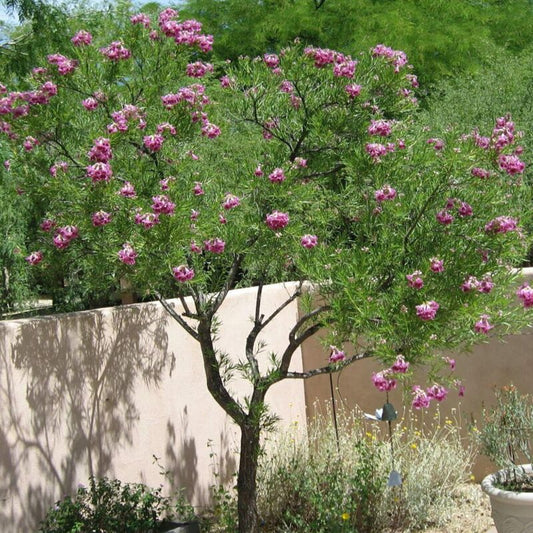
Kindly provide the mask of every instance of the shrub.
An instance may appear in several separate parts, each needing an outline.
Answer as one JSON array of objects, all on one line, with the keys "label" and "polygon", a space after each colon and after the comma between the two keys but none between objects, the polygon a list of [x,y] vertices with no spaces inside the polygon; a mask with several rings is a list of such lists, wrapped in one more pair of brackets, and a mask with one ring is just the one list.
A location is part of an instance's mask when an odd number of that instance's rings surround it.
[{"label": "shrub", "polygon": [[[463,445],[459,422],[446,418],[441,425],[439,415],[429,424],[423,425],[409,413],[398,422],[390,443],[384,426],[362,423],[357,414],[341,416],[338,441],[330,417],[320,417],[311,425],[306,439],[293,430],[282,435],[270,444],[261,460],[259,474],[259,511],[265,522],[265,527],[277,531],[320,532],[345,531],[362,533],[380,531],[411,531],[434,526],[443,527],[456,504],[457,491],[468,480],[473,457],[472,448]],[[393,469],[401,473],[403,480],[402,486],[388,487],[389,474]]]},{"label": "shrub", "polygon": [[[80,485],[74,497],[67,496],[50,509],[41,524],[39,531],[43,533],[67,533],[101,531],[108,533],[145,533],[156,528],[163,517],[169,517],[173,514],[172,503],[171,499],[162,495],[162,488],[152,489],[143,484],[135,483],[123,483],[119,480],[106,478],[98,479],[91,477],[88,487]],[[178,498],[174,511],[181,511],[183,518],[190,518],[193,514],[191,506],[184,503],[183,498]]]}]

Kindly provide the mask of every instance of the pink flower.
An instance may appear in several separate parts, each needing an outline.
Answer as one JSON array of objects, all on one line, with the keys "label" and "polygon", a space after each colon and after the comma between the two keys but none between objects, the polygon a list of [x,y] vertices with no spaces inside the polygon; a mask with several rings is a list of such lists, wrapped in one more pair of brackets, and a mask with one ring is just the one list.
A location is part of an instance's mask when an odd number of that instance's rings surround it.
[{"label": "pink flower", "polygon": [[369,156],[376,161],[379,161],[380,157],[381,157],[387,154],[387,149],[384,145],[377,143],[367,143],[365,146],[365,150]]},{"label": "pink flower", "polygon": [[499,233],[505,233],[517,230],[517,220],[509,216],[501,216],[492,220],[485,225],[485,232],[494,234]]},{"label": "pink flower", "polygon": [[160,134],[155,134],[153,135],[145,136],[143,139],[143,143],[146,148],[153,152],[157,152],[161,150],[164,141],[164,137]]},{"label": "pink flower", "polygon": [[432,272],[439,273],[444,271],[444,269],[443,260],[441,260],[437,258],[431,258],[430,261],[430,269]]},{"label": "pink flower", "polygon": [[378,390],[384,392],[393,390],[395,387],[396,389],[397,381],[389,376],[392,374],[391,369],[387,369],[380,372],[372,374],[372,381],[374,385]]},{"label": "pink flower", "polygon": [[289,94],[293,93],[294,89],[294,85],[289,81],[288,80],[284,80],[280,85],[279,89],[280,89],[281,92]]},{"label": "pink flower", "polygon": [[90,160],[96,162],[107,163],[113,157],[111,149],[110,140],[106,138],[100,137],[95,140],[93,146],[89,152],[88,156]]},{"label": "pink flower", "polygon": [[71,39],[72,43],[76,46],[90,45],[92,41],[92,35],[88,32],[84,30],[79,30]]},{"label": "pink flower", "polygon": [[494,326],[489,323],[490,316],[483,314],[485,315],[481,315],[479,321],[475,323],[474,329],[476,333],[480,333],[487,334]]},{"label": "pink flower", "polygon": [[448,364],[451,371],[454,371],[456,366],[456,362],[455,359],[451,358],[446,356],[447,357],[443,357],[444,362],[445,362]]},{"label": "pink flower", "polygon": [[482,293],[489,293],[493,290],[494,284],[490,275],[486,275],[478,284],[478,291]]},{"label": "pink flower", "polygon": [[24,141],[23,143],[23,147],[25,151],[29,152],[33,150],[38,144],[39,146],[39,141],[33,137],[31,136],[27,136]]},{"label": "pink flower", "polygon": [[408,371],[410,364],[409,362],[405,361],[405,359],[403,355],[399,354],[396,359],[395,363],[391,366],[391,371],[394,373],[399,373],[404,374]]},{"label": "pink flower", "polygon": [[454,218],[449,211],[445,210],[441,210],[436,214],[436,218],[439,223],[443,225],[448,225],[452,223],[454,219]]},{"label": "pink flower", "polygon": [[425,408],[429,407],[431,398],[427,394],[420,386],[416,385],[412,388],[413,397],[412,404],[413,409],[418,409]]},{"label": "pink flower", "polygon": [[77,66],[77,61],[69,59],[64,56],[60,54],[54,54],[47,56],[48,62],[56,65],[58,69],[58,73],[61,75],[65,75],[69,74],[73,72]]},{"label": "pink flower", "polygon": [[299,157],[296,157],[293,162],[292,168],[294,169],[301,168],[306,168],[307,166],[307,160],[303,158]]},{"label": "pink flower", "polygon": [[368,133],[371,135],[376,135],[386,137],[390,135],[392,130],[390,121],[384,120],[372,120],[370,125],[368,128]]},{"label": "pink flower", "polygon": [[519,159],[516,155],[512,155],[500,154],[498,159],[498,163],[501,169],[505,171],[510,175],[521,174],[525,171],[525,163]]},{"label": "pink flower", "polygon": [[131,52],[125,47],[121,41],[114,41],[106,47],[100,49],[100,52],[110,60],[116,62],[127,59],[131,56]]},{"label": "pink flower", "polygon": [[477,177],[481,179],[488,179],[490,176],[490,171],[478,167],[474,167],[471,171],[472,176],[473,176]]},{"label": "pink flower", "polygon": [[311,249],[318,245],[318,239],[316,235],[306,234],[301,237],[301,245],[307,249]]},{"label": "pink flower", "polygon": [[193,222],[197,220],[200,214],[200,212],[196,210],[192,209],[191,208],[190,219]]},{"label": "pink flower", "polygon": [[278,67],[280,62],[278,55],[274,54],[266,54],[262,57],[265,63],[268,67],[272,69]]},{"label": "pink flower", "polygon": [[48,232],[55,227],[56,223],[51,219],[45,219],[41,222],[40,227],[43,231]]},{"label": "pink flower", "polygon": [[394,199],[397,195],[397,191],[389,185],[385,184],[382,188],[375,191],[374,194],[376,201],[381,202]]},{"label": "pink flower", "polygon": [[101,210],[97,212],[95,212],[92,216],[92,222],[93,226],[97,227],[106,225],[110,223],[111,221],[111,217],[110,213],[108,213],[102,210]]},{"label": "pink flower", "polygon": [[516,295],[523,301],[524,308],[528,308],[533,307],[533,288],[527,283],[525,283],[517,290]]},{"label": "pink flower", "polygon": [[193,188],[193,192],[195,196],[199,196],[204,194],[204,192],[203,187],[201,182],[195,182],[195,186]]},{"label": "pink flower", "polygon": [[205,250],[215,254],[220,254],[224,252],[225,246],[226,243],[222,240],[218,238],[214,238],[216,239],[210,239],[206,241],[204,241],[204,248]]},{"label": "pink flower", "polygon": [[362,86],[357,84],[349,84],[345,86],[345,91],[348,95],[352,99],[360,95],[362,88]]},{"label": "pink flower", "polygon": [[50,167],[49,171],[52,176],[56,178],[58,171],[62,170],[61,171],[66,173],[68,170],[68,163],[63,161],[59,161]]},{"label": "pink flower", "polygon": [[287,226],[290,220],[289,215],[286,213],[274,211],[266,216],[266,223],[269,228],[273,230],[281,229]]},{"label": "pink flower", "polygon": [[285,181],[286,177],[282,168],[275,168],[273,172],[269,174],[268,179],[273,183],[280,183],[284,181]]},{"label": "pink flower", "polygon": [[357,61],[350,60],[346,60],[335,64],[333,68],[333,72],[334,76],[338,77],[353,78],[356,69]]},{"label": "pink flower", "polygon": [[153,227],[160,222],[159,214],[155,213],[136,213],[134,219],[135,224],[142,225],[145,229],[149,229]]},{"label": "pink flower", "polygon": [[77,227],[72,225],[68,225],[66,226],[57,228],[56,232],[53,238],[53,243],[55,247],[59,249],[63,249],[67,247],[73,239],[77,238],[79,234]]},{"label": "pink flower", "polygon": [[424,282],[421,276],[422,272],[418,270],[416,271],[415,271],[411,274],[406,275],[406,278],[408,282],[408,286],[412,288],[414,288],[418,290],[422,288],[424,286]]},{"label": "pink flower", "polygon": [[169,199],[167,195],[160,195],[152,197],[152,209],[155,214],[163,214],[170,215],[174,214],[174,209],[175,211],[176,204]]},{"label": "pink flower", "polygon": [[98,108],[99,104],[99,102],[96,98],[90,97],[82,101],[82,104],[85,109],[89,111],[92,111]]},{"label": "pink flower", "polygon": [[373,50],[372,52],[375,57],[383,57],[394,66],[394,72],[398,73],[401,68],[406,65],[408,60],[406,55],[403,51],[395,50],[382,44],[378,44]]},{"label": "pink flower", "polygon": [[192,240],[190,244],[190,251],[193,253],[199,254],[202,253],[202,250],[200,246],[193,240]]},{"label": "pink flower", "polygon": [[472,208],[469,204],[465,202],[461,202],[461,203],[458,209],[458,215],[463,218],[468,216],[472,216],[473,212]]},{"label": "pink flower", "polygon": [[223,208],[227,210],[230,210],[240,205],[240,199],[236,196],[232,194],[226,194],[225,199],[223,203]]},{"label": "pink flower", "polygon": [[231,79],[226,75],[225,75],[221,77],[219,81],[222,88],[228,88],[232,86],[233,80]]},{"label": "pink flower", "polygon": [[136,259],[138,255],[137,253],[129,243],[124,243],[122,249],[118,251],[117,255],[118,255],[119,260],[125,264],[129,265],[133,265],[136,263]]},{"label": "pink flower", "polygon": [[172,269],[174,278],[178,281],[182,283],[189,281],[194,278],[195,274],[194,270],[183,264]]},{"label": "pink flower", "polygon": [[38,264],[42,261],[43,257],[43,255],[41,251],[32,251],[25,259],[30,265],[34,266]]},{"label": "pink flower", "polygon": [[163,122],[163,123],[158,124],[156,128],[156,133],[161,134],[167,131],[172,135],[176,135],[177,131],[175,127],[171,124],[167,122]]},{"label": "pink flower", "polygon": [[202,135],[210,139],[213,139],[217,137],[221,134],[221,131],[219,127],[209,122],[206,122],[201,129],[201,131]]},{"label": "pink flower", "polygon": [[93,183],[103,181],[108,182],[113,174],[112,170],[108,162],[98,162],[94,164],[86,167],[87,176],[91,178]]},{"label": "pink flower", "polygon": [[436,314],[440,306],[437,302],[433,301],[427,301],[422,304],[415,306],[417,315],[419,318],[425,321],[429,321],[435,319]]},{"label": "pink flower", "polygon": [[471,290],[478,289],[480,283],[477,279],[477,278],[473,276],[469,276],[469,277],[465,279],[461,286],[461,290],[464,292],[470,292]]},{"label": "pink flower", "polygon": [[122,188],[118,191],[118,194],[124,197],[129,198],[136,198],[136,192],[133,185],[128,181],[126,181]]},{"label": "pink flower", "polygon": [[258,165],[255,170],[254,173],[254,175],[258,177],[262,177],[264,174],[264,172],[262,170],[261,165]]},{"label": "pink flower", "polygon": [[209,63],[204,63],[200,61],[196,61],[198,62],[192,63],[187,65],[186,70],[186,75],[190,77],[196,78],[200,78],[204,76],[209,72],[213,72],[213,65]]},{"label": "pink flower", "polygon": [[427,144],[431,144],[436,151],[439,151],[443,149],[444,147],[444,141],[441,139],[435,138],[431,138],[427,140]]},{"label": "pink flower", "polygon": [[135,25],[135,24],[139,24],[143,26],[148,29],[150,26],[151,21],[149,16],[143,13],[139,13],[130,17],[130,22]]},{"label": "pink flower", "polygon": [[330,351],[329,362],[332,363],[336,363],[345,360],[345,352],[341,350],[339,350],[336,346],[330,345]]},{"label": "pink flower", "polygon": [[435,384],[430,387],[426,389],[427,396],[431,399],[434,399],[439,402],[443,401],[446,397],[449,391],[442,386],[437,384]]}]

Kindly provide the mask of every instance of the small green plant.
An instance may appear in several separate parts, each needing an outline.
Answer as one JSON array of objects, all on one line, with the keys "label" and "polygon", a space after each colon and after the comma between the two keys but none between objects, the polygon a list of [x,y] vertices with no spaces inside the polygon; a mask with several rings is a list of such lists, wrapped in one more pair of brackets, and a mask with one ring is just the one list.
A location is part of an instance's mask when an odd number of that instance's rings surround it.
[{"label": "small green plant", "polygon": [[[73,497],[68,496],[54,505],[48,512],[40,526],[39,533],[74,533],[78,532],[135,533],[144,533],[155,529],[164,517],[168,517],[172,515],[173,508],[171,499],[162,495],[162,488],[153,489],[138,483],[123,483],[118,480],[105,478],[97,479],[91,476],[88,487],[80,485],[76,493]],[[175,511],[185,510],[184,502],[179,498]]]},{"label": "small green plant", "polygon": [[511,384],[495,391],[496,399],[496,405],[482,411],[482,423],[478,433],[478,439],[481,446],[481,451],[486,455],[499,467],[505,470],[498,473],[497,483],[507,488],[511,485],[518,490],[530,490],[532,485],[531,479],[520,465],[524,463],[531,464],[533,456],[531,442],[531,436],[533,432],[533,400],[529,394],[521,394],[515,386]]}]

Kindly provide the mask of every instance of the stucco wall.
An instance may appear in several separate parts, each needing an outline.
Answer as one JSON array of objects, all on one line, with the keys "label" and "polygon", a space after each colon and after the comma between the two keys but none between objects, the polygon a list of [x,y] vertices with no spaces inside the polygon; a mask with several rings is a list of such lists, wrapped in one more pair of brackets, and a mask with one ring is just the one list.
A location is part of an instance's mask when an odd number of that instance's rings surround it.
[{"label": "stucco wall", "polygon": [[[206,504],[215,469],[223,481],[229,479],[236,469],[239,432],[207,392],[202,361],[197,345],[157,304],[137,304],[121,307],[50,317],[0,323],[0,529],[3,533],[33,531],[50,504],[76,489],[78,483],[86,483],[89,473],[157,486],[165,481],[153,461],[154,454],[162,466],[171,471],[171,480],[167,485],[186,488],[187,494],[196,505]],[[238,357],[244,356],[244,340],[251,326],[250,316],[254,313],[256,289],[251,288],[231,292],[220,312],[219,348]],[[290,381],[273,386],[266,399],[285,425],[297,421],[305,428],[305,407],[302,381]],[[292,302],[268,327],[260,338],[268,343],[263,354],[284,349],[288,333],[298,316],[297,302]],[[291,287],[280,284],[264,288],[262,301],[263,311],[266,315],[289,296]],[[247,389],[243,381],[235,380],[230,387],[243,397]],[[294,370],[301,369],[301,356],[299,351],[294,358]]]}]

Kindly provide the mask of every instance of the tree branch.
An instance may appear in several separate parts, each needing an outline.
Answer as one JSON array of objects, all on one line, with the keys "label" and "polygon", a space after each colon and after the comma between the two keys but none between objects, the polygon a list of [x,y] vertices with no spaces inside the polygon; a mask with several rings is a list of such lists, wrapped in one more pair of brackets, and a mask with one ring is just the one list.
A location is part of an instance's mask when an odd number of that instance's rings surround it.
[{"label": "tree branch", "polygon": [[155,294],[158,300],[166,311],[173,319],[177,321],[184,330],[196,340],[199,341],[199,337],[198,332],[191,327],[172,307],[167,301],[160,293],[156,292]]},{"label": "tree branch", "polygon": [[366,358],[370,357],[374,354],[370,353],[364,352],[361,354],[356,354],[341,362],[336,364],[335,366],[329,365],[304,372],[286,372],[280,379],[286,378],[295,379],[307,379],[317,375],[331,373],[340,371],[354,362]]},{"label": "tree branch", "polygon": [[244,257],[244,254],[236,254],[234,259],[223,288],[220,290],[211,303],[211,308],[208,313],[209,317],[212,318],[218,310],[222,304],[226,297],[228,293],[233,287],[240,265]]},{"label": "tree branch", "polygon": [[224,385],[220,372],[220,365],[217,359],[211,332],[211,318],[204,318],[199,321],[198,330],[198,339],[202,353],[208,389],[215,400],[222,408],[238,425],[242,424],[246,417],[245,413],[239,404],[233,399]]}]

